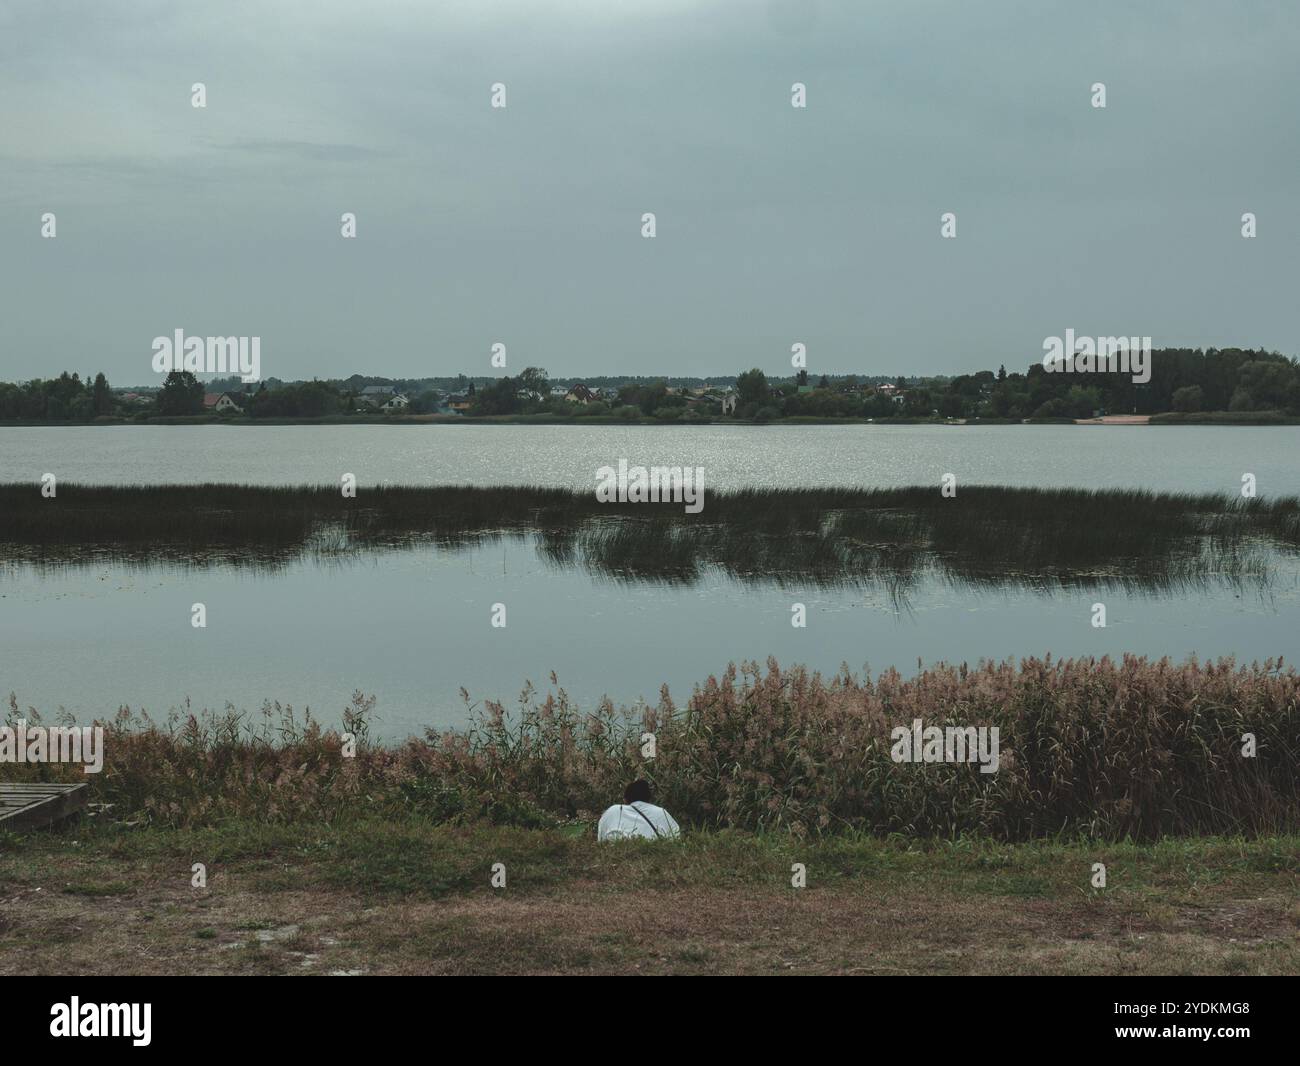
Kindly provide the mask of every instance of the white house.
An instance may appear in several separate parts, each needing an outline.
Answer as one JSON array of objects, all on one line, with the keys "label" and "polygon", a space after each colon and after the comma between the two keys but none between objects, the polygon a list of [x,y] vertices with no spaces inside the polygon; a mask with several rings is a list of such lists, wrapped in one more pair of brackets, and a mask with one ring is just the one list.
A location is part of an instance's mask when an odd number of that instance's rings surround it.
[{"label": "white house", "polygon": [[203,400],[203,406],[205,410],[210,410],[220,413],[230,412],[242,413],[242,409],[231,393],[225,392],[221,393],[206,393]]}]

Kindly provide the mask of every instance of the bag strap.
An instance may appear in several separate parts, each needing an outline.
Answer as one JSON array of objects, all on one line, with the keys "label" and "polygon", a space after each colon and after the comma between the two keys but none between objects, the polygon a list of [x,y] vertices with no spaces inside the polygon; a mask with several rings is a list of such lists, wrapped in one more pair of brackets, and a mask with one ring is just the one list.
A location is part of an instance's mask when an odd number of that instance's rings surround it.
[{"label": "bag strap", "polygon": [[660,838],[661,835],[651,820],[637,807],[635,801],[634,803],[629,804],[642,818],[651,828],[656,838]]}]

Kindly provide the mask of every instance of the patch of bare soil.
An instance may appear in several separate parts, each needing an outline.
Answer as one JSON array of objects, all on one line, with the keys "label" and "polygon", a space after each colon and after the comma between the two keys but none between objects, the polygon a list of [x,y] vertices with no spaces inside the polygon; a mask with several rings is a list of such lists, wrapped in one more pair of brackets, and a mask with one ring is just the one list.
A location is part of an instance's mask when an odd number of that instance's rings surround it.
[{"label": "patch of bare soil", "polygon": [[368,901],[352,894],[319,890],[260,892],[230,885],[219,891],[150,886],[96,899],[29,888],[0,902],[0,974],[314,974],[325,975],[539,973],[932,974],[1038,974],[1299,973],[1300,969],[1300,909],[1283,898],[1201,900],[1194,904],[1137,905],[1087,899],[1074,901],[902,896],[848,888],[765,891],[748,886],[652,892],[577,887],[549,896],[478,893],[453,899]]}]

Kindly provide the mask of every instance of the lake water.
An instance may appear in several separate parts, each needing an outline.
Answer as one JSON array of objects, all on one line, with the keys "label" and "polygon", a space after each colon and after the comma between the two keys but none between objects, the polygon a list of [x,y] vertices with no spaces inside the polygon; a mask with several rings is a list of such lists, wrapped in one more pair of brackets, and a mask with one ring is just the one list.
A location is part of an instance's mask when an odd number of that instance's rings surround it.
[{"label": "lake water", "polygon": [[[158,714],[182,706],[258,708],[266,698],[305,707],[332,725],[354,689],[376,695],[380,735],[393,738],[466,721],[459,690],[509,703],[528,679],[545,688],[551,671],[586,706],[606,693],[619,704],[654,699],[666,681],[680,703],[693,685],[733,660],[776,658],[832,672],[843,664],[910,671],[921,662],[1043,655],[1295,656],[1300,624],[1300,580],[1293,557],[1278,557],[1268,586],[1210,580],[1204,587],[1158,592],[1034,587],[970,588],[932,572],[919,574],[901,606],[887,589],[864,585],[832,589],[736,581],[711,570],[689,585],[617,581],[545,559],[530,536],[513,536],[470,548],[386,550],[325,560],[305,557],[276,570],[105,562],[56,568],[0,563],[0,690],[48,716],[62,707],[84,721],[126,704]],[[591,488],[597,466],[618,461],[703,465],[711,487],[934,484],[949,470],[963,482],[1235,492],[1245,471],[1256,474],[1262,494],[1300,494],[1300,429],[1092,427],[229,427],[0,428],[0,481],[35,481],[48,470],[67,480],[107,483],[234,481],[253,483],[333,482],[346,470],[363,483],[539,483]],[[791,627],[791,603],[807,605],[807,629]],[[190,606],[207,605],[207,629],[190,627]],[[1106,603],[1108,627],[1090,625],[1092,603]],[[507,628],[489,625],[496,602],[507,605]]]},{"label": "lake water", "polygon": [[704,466],[707,488],[937,485],[942,474],[955,473],[959,483],[1055,487],[1139,487],[1159,491],[1239,492],[1242,473],[1255,473],[1260,495],[1300,495],[1300,427],[956,426],[530,426],[441,425],[0,427],[0,481],[36,481],[47,471],[68,482],[148,484],[222,481],[255,484],[337,484],[342,473],[353,473],[361,484],[534,484],[593,489],[596,469],[625,457],[631,464]]}]

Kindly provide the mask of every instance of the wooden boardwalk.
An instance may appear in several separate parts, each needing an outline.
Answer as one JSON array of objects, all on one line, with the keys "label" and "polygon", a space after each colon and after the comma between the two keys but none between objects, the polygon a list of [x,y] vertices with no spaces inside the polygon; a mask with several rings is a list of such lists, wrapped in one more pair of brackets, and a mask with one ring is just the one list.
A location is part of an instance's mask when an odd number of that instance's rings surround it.
[{"label": "wooden boardwalk", "polygon": [[84,807],[89,792],[87,783],[65,784],[30,782],[0,782],[0,831],[23,832],[53,824]]}]

